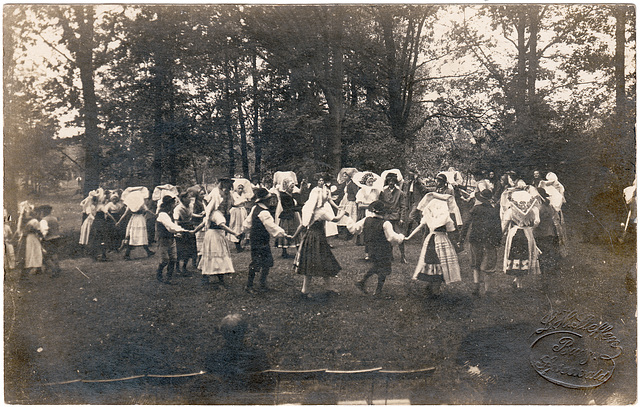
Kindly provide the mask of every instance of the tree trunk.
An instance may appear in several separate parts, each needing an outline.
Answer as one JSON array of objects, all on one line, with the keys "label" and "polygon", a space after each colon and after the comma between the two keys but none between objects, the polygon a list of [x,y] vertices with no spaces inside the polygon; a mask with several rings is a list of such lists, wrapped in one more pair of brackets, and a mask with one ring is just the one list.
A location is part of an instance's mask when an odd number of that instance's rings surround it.
[{"label": "tree trunk", "polygon": [[332,171],[337,174],[341,168],[342,142],[341,138],[342,126],[342,121],[344,109],[342,98],[342,95],[337,95],[330,93],[326,97],[329,108],[329,116],[330,126],[328,145],[329,155],[327,158],[327,163]]},{"label": "tree trunk", "polygon": [[[401,22],[396,23],[391,13],[385,12],[379,15],[379,22],[382,29],[385,54],[385,60],[387,80],[387,88],[389,109],[387,113],[394,138],[404,144],[409,137],[407,128],[412,107],[415,79],[415,72],[417,68],[420,51],[419,47],[422,29],[426,18],[426,11],[420,11],[413,15],[412,11],[405,15]],[[404,27],[404,37],[399,45],[396,41],[396,32],[399,27]]]},{"label": "tree trunk", "polygon": [[230,81],[229,75],[230,75],[227,63],[224,64],[225,86],[224,93],[225,91],[224,112],[224,118],[228,139],[228,174],[229,178],[233,178],[235,174],[235,153],[234,136],[232,127],[231,106]]},{"label": "tree trunk", "polygon": [[[248,156],[247,139],[247,135],[245,123],[245,119],[239,89],[235,93],[235,97],[238,114],[238,120],[240,128],[240,145],[241,155],[242,169],[244,178],[249,179],[249,163]],[[238,81],[239,76],[237,60],[234,67],[235,71],[235,77],[237,81]],[[241,86],[239,83],[236,86]]]},{"label": "tree trunk", "polygon": [[614,59],[616,103],[616,113],[619,119],[618,122],[623,123],[625,118],[626,110],[625,77],[625,44],[626,40],[625,36],[626,16],[626,8],[623,6],[613,6],[616,20],[616,26],[615,35],[616,43]]},{"label": "tree trunk", "polygon": [[[426,14],[422,13],[419,17],[417,21],[413,19],[407,35],[411,34],[411,43],[406,56],[407,62],[407,66],[406,73],[402,75],[406,78],[402,96],[403,104],[402,124],[403,128],[402,133],[403,137],[402,142],[405,143],[409,137],[407,126],[408,125],[413,104],[413,100],[415,79],[415,74],[417,70],[418,62],[420,55],[420,40],[422,31],[426,18]],[[402,169],[405,164],[405,154],[402,157]]]},{"label": "tree trunk", "polygon": [[[527,89],[529,104],[529,109],[535,109],[536,103],[536,85],[538,64],[537,45],[539,26],[539,14],[538,12],[539,6],[530,6],[529,11],[529,17],[530,24],[529,28],[530,32],[529,47],[529,67]],[[536,114],[532,110],[530,114]]]},{"label": "tree trunk", "polygon": [[525,98],[527,88],[526,85],[527,78],[526,74],[527,48],[525,39],[526,19],[526,13],[521,9],[517,12],[515,26],[517,34],[517,40],[518,58],[515,88],[515,102],[516,120],[522,122],[524,118],[525,104],[526,103]]},{"label": "tree trunk", "polygon": [[175,99],[171,68],[167,67],[168,76],[166,80],[165,88],[167,93],[168,105],[166,129],[167,135],[167,156],[166,167],[168,167],[169,177],[169,183],[173,185],[177,185],[178,177],[177,159],[178,151],[178,146],[176,130],[175,103]]},{"label": "tree trunk", "polygon": [[16,141],[16,137],[10,135],[12,126],[15,122],[11,117],[17,117],[15,103],[10,103],[14,94],[12,87],[16,81],[14,69],[16,65],[14,58],[15,43],[14,38],[9,29],[13,22],[6,21],[10,15],[5,8],[3,31],[3,61],[4,65],[3,76],[3,113],[5,120],[4,124],[3,155],[3,181],[4,205],[8,212],[14,220],[17,220],[18,196],[17,168],[13,151]]},{"label": "tree trunk", "polygon": [[393,135],[398,140],[404,140],[402,120],[402,94],[401,89],[402,83],[402,79],[399,74],[396,45],[394,37],[394,30],[393,17],[391,13],[385,12],[380,14],[380,24],[383,32],[383,36],[385,51],[385,56],[387,80],[388,104],[389,102],[388,116]]},{"label": "tree trunk", "polygon": [[240,127],[240,143],[242,166],[243,176],[248,179],[250,175],[249,172],[249,162],[248,157],[247,138],[247,134],[245,124],[245,120],[242,105],[239,97],[237,97],[238,120]]},{"label": "tree trunk", "polygon": [[254,174],[261,178],[262,145],[259,129],[259,119],[258,86],[259,77],[257,67],[257,57],[254,53],[252,61],[253,91],[253,114],[254,118],[253,129],[254,151],[255,157],[254,170]]},{"label": "tree trunk", "polygon": [[155,63],[155,73],[152,79],[152,84],[155,96],[154,101],[154,123],[151,146],[149,147],[153,149],[152,178],[154,185],[161,185],[163,176],[163,165],[166,148],[163,135],[164,131],[163,102],[163,82],[164,69],[158,57]]},{"label": "tree trunk", "polygon": [[92,6],[81,6],[76,8],[79,27],[77,62],[80,73],[83,97],[83,105],[82,114],[85,128],[84,141],[85,163],[85,172],[84,195],[97,188],[100,183],[101,161],[100,140],[98,126],[97,102],[95,92],[93,61],[94,11]]},{"label": "tree trunk", "polygon": [[334,16],[335,26],[333,32],[336,39],[331,51],[333,64],[330,68],[329,77],[330,82],[327,87],[325,94],[329,109],[330,124],[329,141],[328,145],[329,149],[328,166],[337,174],[341,168],[342,148],[342,122],[345,110],[343,90],[344,78],[344,67],[343,34],[344,25],[343,18],[340,10],[335,10]]}]

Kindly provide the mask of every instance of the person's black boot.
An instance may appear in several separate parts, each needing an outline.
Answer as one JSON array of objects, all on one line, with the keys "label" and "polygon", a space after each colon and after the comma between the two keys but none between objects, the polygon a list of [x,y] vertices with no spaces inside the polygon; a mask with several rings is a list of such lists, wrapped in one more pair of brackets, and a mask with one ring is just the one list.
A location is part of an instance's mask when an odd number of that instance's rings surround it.
[{"label": "person's black boot", "polygon": [[245,291],[249,293],[253,293],[255,292],[254,288],[253,288],[256,271],[253,267],[250,267],[248,271],[248,277],[247,284],[245,288]]},{"label": "person's black boot", "polygon": [[385,280],[385,278],[378,277],[378,280],[377,284],[376,289],[373,295],[375,297],[379,297],[382,295],[382,291]]},{"label": "person's black boot", "polygon": [[261,273],[260,280],[260,290],[264,292],[270,291],[267,285],[267,277],[269,273],[269,268],[263,268]]},{"label": "person's black boot", "polygon": [[166,278],[164,282],[166,284],[172,284],[172,279],[174,270],[176,266],[176,262],[174,261],[169,261],[167,268],[167,274]]},{"label": "person's black boot", "polygon": [[167,264],[166,262],[162,262],[158,267],[156,274],[156,279],[160,282],[162,282],[162,273],[164,268]]}]

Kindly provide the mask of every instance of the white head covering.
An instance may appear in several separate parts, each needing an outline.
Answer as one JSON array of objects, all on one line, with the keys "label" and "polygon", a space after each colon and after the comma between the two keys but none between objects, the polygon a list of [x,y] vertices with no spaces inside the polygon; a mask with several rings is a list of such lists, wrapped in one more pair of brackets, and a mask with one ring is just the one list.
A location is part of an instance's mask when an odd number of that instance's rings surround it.
[{"label": "white head covering", "polygon": [[374,183],[373,187],[378,190],[381,191],[383,190],[385,181],[388,174],[392,173],[396,175],[398,180],[397,187],[399,188],[401,187],[403,182],[403,178],[402,174],[399,169],[389,169],[391,170],[387,170],[383,171],[379,179]]},{"label": "white head covering", "polygon": [[546,181],[540,181],[540,186],[546,191],[549,196],[549,200],[552,207],[558,211],[561,209],[562,205],[565,201],[564,192],[565,194],[565,189],[563,185],[559,182],[556,174],[552,172],[548,172],[546,176]]},{"label": "white head covering", "polygon": [[462,174],[458,171],[451,169],[449,171],[445,171],[439,172],[436,176],[440,175],[441,174],[445,176],[447,180],[448,183],[453,186],[461,185],[463,183],[463,179]]},{"label": "white head covering", "polygon": [[422,211],[423,215],[422,223],[426,223],[430,231],[434,231],[437,227],[446,226],[446,231],[451,231],[455,230],[455,226],[450,216],[450,209],[447,200],[437,199],[431,199],[425,206]]},{"label": "white head covering", "polygon": [[273,176],[273,187],[279,191],[283,191],[282,184],[285,179],[289,179],[293,181],[297,186],[298,182],[297,177],[295,171],[276,171]]},{"label": "white head covering", "polygon": [[251,183],[248,179],[242,178],[233,178],[233,192],[237,191],[238,187],[238,186],[242,185],[243,187],[243,196],[246,200],[250,200],[254,197],[253,187]]},{"label": "white head covering", "polygon": [[[372,188],[374,187],[380,178],[380,176],[370,171],[365,171],[363,172],[359,172],[353,175],[352,179],[355,184],[361,188]],[[365,178],[373,178],[373,185],[370,187],[366,184]]]},{"label": "white head covering", "polygon": [[211,213],[212,212],[217,210],[222,202],[222,198],[220,194],[219,188],[216,187],[211,191],[207,197],[208,204],[205,209],[205,219],[208,219]]},{"label": "white head covering", "polygon": [[149,190],[145,187],[127,187],[123,192],[121,198],[124,204],[128,207],[130,211],[135,212],[141,209],[144,205],[145,201],[149,196]]},{"label": "white head covering", "polygon": [[177,187],[170,184],[166,184],[164,185],[156,186],[153,191],[152,198],[153,201],[160,201],[165,196],[171,196],[178,199],[178,191]]},{"label": "white head covering", "polygon": [[332,220],[334,216],[330,205],[328,201],[330,191],[325,187],[320,188],[316,187],[311,190],[309,197],[303,206],[301,223],[305,227],[311,224],[312,219]]},{"label": "white head covering", "polygon": [[[448,194],[433,192],[428,192],[417,205],[416,209],[422,212],[423,216],[427,216],[427,211],[433,212],[435,209],[440,210],[446,205],[447,211],[447,215],[453,214],[457,225],[462,225],[462,218],[458,207],[453,196]],[[444,205],[440,203],[432,205],[437,205],[430,207],[432,201],[439,201],[444,202]],[[429,225],[429,226],[432,231],[431,225]],[[437,225],[442,226],[443,224]]]},{"label": "white head covering", "polygon": [[634,182],[631,186],[624,188],[623,193],[625,200],[625,201],[628,205],[632,204],[635,198],[636,194],[636,183],[634,179]]}]

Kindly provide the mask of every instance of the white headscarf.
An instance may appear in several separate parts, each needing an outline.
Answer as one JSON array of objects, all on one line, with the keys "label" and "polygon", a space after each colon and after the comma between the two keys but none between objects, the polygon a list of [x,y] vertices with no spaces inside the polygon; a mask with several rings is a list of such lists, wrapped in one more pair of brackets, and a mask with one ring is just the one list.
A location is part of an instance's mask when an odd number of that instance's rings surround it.
[{"label": "white headscarf", "polygon": [[208,203],[205,209],[205,219],[209,219],[212,212],[217,210],[222,202],[222,196],[220,195],[220,191],[218,187],[216,187],[207,195]]},{"label": "white headscarf", "polygon": [[308,199],[302,209],[302,218],[301,222],[304,227],[309,226],[312,220],[316,219],[331,220],[334,216],[333,211],[328,201],[330,198],[330,194],[329,189],[323,186],[322,188],[318,187],[312,189]]}]

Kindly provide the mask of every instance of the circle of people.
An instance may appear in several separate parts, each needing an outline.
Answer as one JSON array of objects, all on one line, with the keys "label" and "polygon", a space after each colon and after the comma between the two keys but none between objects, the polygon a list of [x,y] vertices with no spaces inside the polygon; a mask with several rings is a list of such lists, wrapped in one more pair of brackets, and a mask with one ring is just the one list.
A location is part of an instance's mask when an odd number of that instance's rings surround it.
[{"label": "circle of people", "polygon": [[[150,197],[147,187],[129,187],[123,191],[96,189],[81,202],[83,214],[79,243],[97,261],[108,261],[107,252],[124,251],[124,258],[130,261],[133,248],[143,248],[149,257],[159,253],[160,261],[155,275],[159,283],[174,284],[174,275],[192,276],[187,267],[190,260],[201,275],[203,284],[214,284],[209,279],[217,276],[216,287],[226,288],[225,275],[235,273],[230,252],[230,242],[241,252],[248,244],[251,254],[245,292],[270,291],[267,282],[269,271],[274,265],[271,237],[275,238],[275,247],[282,250],[281,258],[293,258],[293,270],[304,277],[299,295],[304,299],[332,293],[329,282],[342,270],[326,237],[340,234],[362,247],[370,267],[355,286],[366,295],[368,278],[378,276],[374,296],[381,296],[385,279],[392,273],[393,247],[398,246],[400,262],[406,263],[404,243],[418,235],[424,241],[411,279],[425,282],[428,297],[438,297],[443,285],[462,281],[458,257],[468,241],[475,296],[489,291],[489,276],[496,271],[498,249],[504,241],[503,272],[514,277],[513,288],[520,289],[525,275],[539,275],[566,254],[566,237],[563,214],[564,188],[552,171],[543,178],[537,170],[529,184],[510,171],[498,178],[494,172],[484,172],[473,187],[463,186],[460,172],[450,169],[437,174],[434,185],[429,186],[412,171],[405,178],[398,169],[385,170],[382,174],[343,167],[332,186],[330,175],[321,173],[299,183],[294,171],[275,172],[268,185],[242,178],[221,178],[210,191],[199,185],[183,189],[168,184],[156,187]],[[40,270],[45,265],[56,277],[60,272],[57,256],[60,238],[58,222],[48,204],[35,208],[27,202],[22,202],[18,222],[18,246],[26,273]],[[323,277],[324,291],[311,293],[312,277]],[[9,261],[15,258],[13,247],[7,240],[7,226],[5,221],[5,255],[10,245]],[[153,239],[158,243],[156,253],[148,247]],[[472,208],[466,212],[461,217],[460,204]],[[259,274],[259,284],[253,284]]]}]

